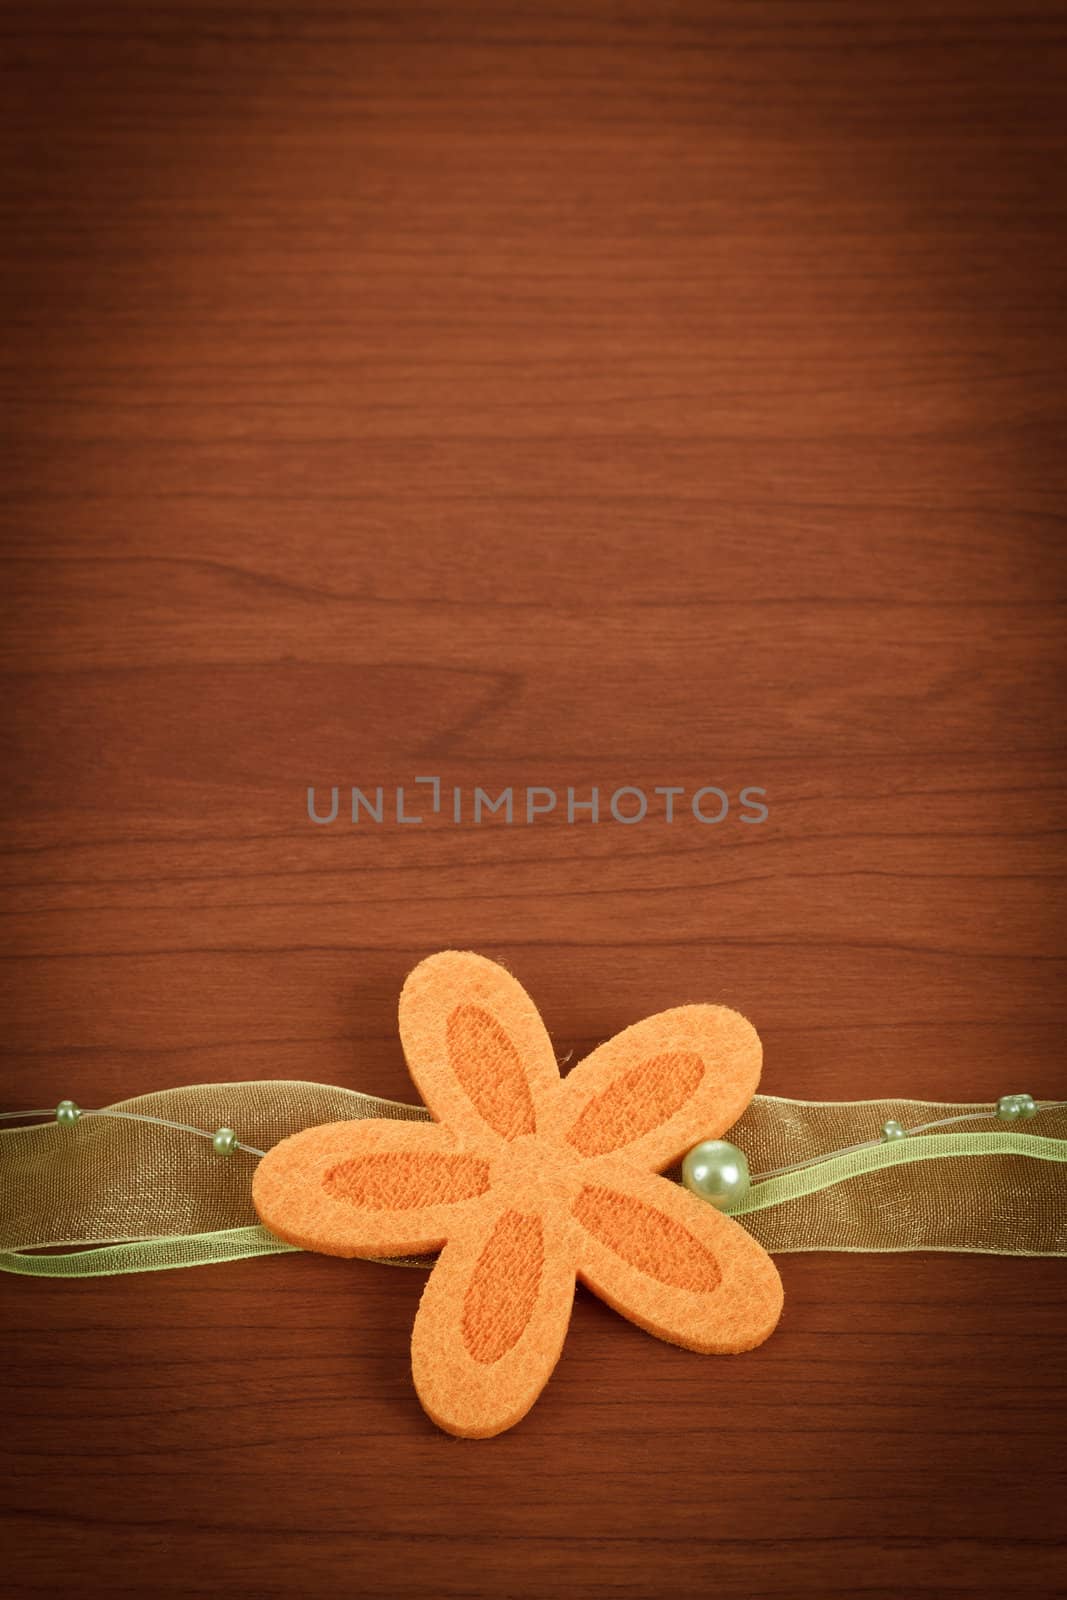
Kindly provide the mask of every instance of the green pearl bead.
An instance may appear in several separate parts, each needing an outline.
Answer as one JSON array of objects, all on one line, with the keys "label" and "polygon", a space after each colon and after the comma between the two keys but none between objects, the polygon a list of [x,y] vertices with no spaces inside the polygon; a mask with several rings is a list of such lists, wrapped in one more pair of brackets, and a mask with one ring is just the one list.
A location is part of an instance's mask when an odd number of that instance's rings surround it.
[{"label": "green pearl bead", "polygon": [[882,1126],[880,1137],[882,1142],[892,1142],[906,1137],[906,1132],[900,1122],[894,1119],[889,1119]]},{"label": "green pearl bead", "polygon": [[1026,1093],[1001,1096],[997,1104],[996,1115],[999,1121],[1010,1123],[1019,1120],[1027,1120],[1037,1115],[1037,1106],[1032,1096]]},{"label": "green pearl bead", "polygon": [[212,1143],[215,1153],[223,1157],[232,1155],[237,1148],[238,1140],[235,1131],[225,1126],[220,1128],[213,1134]]},{"label": "green pearl bead", "polygon": [[728,1142],[720,1140],[708,1140],[697,1145],[685,1156],[682,1169],[683,1182],[692,1193],[723,1211],[729,1211],[745,1197],[750,1185],[750,1173],[747,1159],[743,1151]]},{"label": "green pearl bead", "polygon": [[74,1124],[82,1117],[82,1112],[79,1106],[72,1099],[64,1099],[57,1106],[55,1115],[57,1124],[69,1126]]}]

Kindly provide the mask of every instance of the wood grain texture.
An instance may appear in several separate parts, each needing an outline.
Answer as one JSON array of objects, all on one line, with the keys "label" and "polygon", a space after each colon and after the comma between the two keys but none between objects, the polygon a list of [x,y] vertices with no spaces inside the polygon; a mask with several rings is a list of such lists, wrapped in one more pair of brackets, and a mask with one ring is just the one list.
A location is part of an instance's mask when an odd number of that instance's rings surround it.
[{"label": "wood grain texture", "polygon": [[[1059,5],[781,3],[557,6],[60,3],[4,4],[0,284],[4,313],[3,635],[3,1103],[85,1103],[212,1078],[306,1076],[406,1098],[394,1007],[406,970],[433,948],[470,945],[511,965],[542,1007],[561,1052],[582,1051],[645,1013],[694,1000],[723,1001],[754,1018],[766,1043],[765,1090],[804,1097],[1067,1095],[1063,1058],[1064,898],[1064,83],[1067,29]],[[1067,1288],[1060,1263],[916,1255],[783,1257],[788,1302],[780,1331],[758,1353],[711,1361],[655,1343],[583,1294],[558,1374],[528,1420],[500,1440],[470,1446],[435,1433],[411,1395],[407,1352],[419,1275],[300,1256],[87,1284],[2,1280],[4,1586],[23,1594],[592,1598],[711,1592],[750,1599],[1065,1594],[1063,1448]],[[306,786],[404,784],[427,772],[459,786],[765,786],[768,823],[593,825],[311,825]]]}]

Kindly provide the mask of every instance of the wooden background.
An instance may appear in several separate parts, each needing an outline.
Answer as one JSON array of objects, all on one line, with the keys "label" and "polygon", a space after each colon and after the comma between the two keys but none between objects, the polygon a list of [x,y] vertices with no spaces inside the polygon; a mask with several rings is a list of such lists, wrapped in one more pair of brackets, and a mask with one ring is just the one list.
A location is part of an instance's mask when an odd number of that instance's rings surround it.
[{"label": "wooden background", "polygon": [[[580,1051],[651,1010],[702,998],[743,1008],[765,1037],[765,1090],[807,1097],[1064,1095],[1063,695],[1066,21],[1059,5],[773,3],[390,6],[21,2],[3,6],[4,601],[3,1105],[86,1103],[213,1078],[304,1076],[407,1098],[394,1006],[406,970],[435,947],[472,946],[511,965],[541,1004],[562,1053]],[[419,1275],[304,1256],[87,1284],[2,1280],[4,1583],[10,1594],[475,1597],[901,1597],[1065,1594],[1063,1447],[1067,1288],[1061,1263],[975,1257],[783,1257],[788,1305],[778,1334],[757,1353],[720,1363],[656,1344],[582,1293],[559,1372],[527,1421],[494,1443],[466,1445],[434,1432],[410,1391],[407,1346]],[[614,824],[312,826],[306,786],[402,784],[429,772],[460,786],[764,785],[768,822]]]}]

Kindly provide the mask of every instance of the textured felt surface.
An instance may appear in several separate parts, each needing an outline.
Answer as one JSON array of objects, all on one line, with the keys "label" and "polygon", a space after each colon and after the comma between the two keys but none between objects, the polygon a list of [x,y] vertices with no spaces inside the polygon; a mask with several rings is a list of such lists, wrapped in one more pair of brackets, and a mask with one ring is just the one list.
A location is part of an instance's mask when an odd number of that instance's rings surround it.
[{"label": "textured felt surface", "polygon": [[489,1437],[511,1426],[530,1409],[558,1361],[569,1320],[576,1277],[631,1321],[669,1342],[702,1352],[733,1353],[754,1347],[772,1332],[783,1306],[780,1278],[768,1255],[740,1225],[656,1173],[698,1140],[727,1131],[750,1099],[759,1080],[761,1049],[755,1029],[735,1011],[711,1005],[689,1005],[646,1018],[602,1045],[561,1080],[552,1046],[536,1008],[517,980],[497,964],[471,952],[447,951],[425,960],[409,975],[400,999],[400,1030],[411,1074],[437,1121],[424,1125],[373,1120],[320,1126],[281,1141],[259,1164],[252,1187],[257,1212],[274,1233],[305,1248],[343,1256],[369,1256],[441,1249],[417,1313],[412,1342],[412,1372],[421,1403],[437,1425],[459,1436]]}]

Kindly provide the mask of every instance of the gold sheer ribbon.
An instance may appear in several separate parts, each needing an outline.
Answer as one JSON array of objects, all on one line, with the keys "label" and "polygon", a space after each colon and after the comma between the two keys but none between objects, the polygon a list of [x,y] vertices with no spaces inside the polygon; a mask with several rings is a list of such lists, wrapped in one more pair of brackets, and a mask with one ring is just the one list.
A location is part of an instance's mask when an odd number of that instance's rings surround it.
[{"label": "gold sheer ribbon", "polygon": [[[895,1099],[821,1103],[758,1095],[727,1136],[747,1153],[754,1181],[745,1201],[731,1213],[772,1253],[820,1250],[872,1252],[926,1250],[1044,1256],[1067,1255],[1067,1107],[1043,1108],[1025,1124],[1006,1128],[989,1115],[990,1106]],[[0,1270],[39,1276],[86,1276],[167,1268],[291,1250],[259,1225],[249,1195],[256,1157],[241,1150],[226,1158],[216,1155],[209,1140],[156,1123],[89,1114],[71,1127],[52,1123],[0,1130]],[[371,1117],[429,1121],[426,1109],[310,1082],[271,1080],[201,1085],[138,1096],[107,1109],[209,1128],[233,1127],[242,1142],[266,1150],[283,1137],[323,1122]],[[892,1117],[907,1127],[985,1111],[984,1118],[843,1154],[846,1147],[877,1139],[883,1122]],[[788,1173],[759,1180],[759,1174],[810,1163]]]}]

